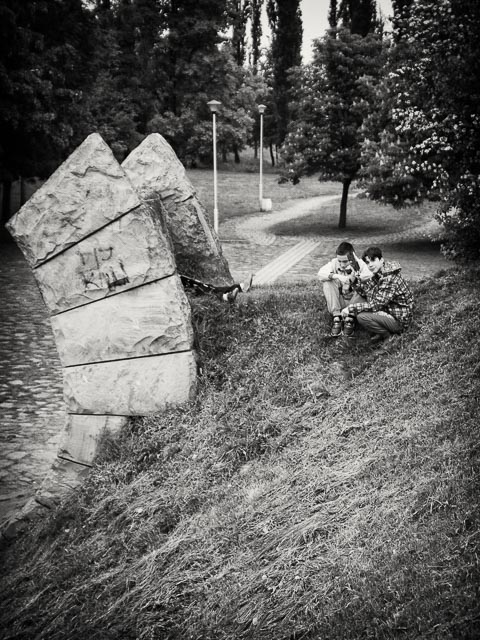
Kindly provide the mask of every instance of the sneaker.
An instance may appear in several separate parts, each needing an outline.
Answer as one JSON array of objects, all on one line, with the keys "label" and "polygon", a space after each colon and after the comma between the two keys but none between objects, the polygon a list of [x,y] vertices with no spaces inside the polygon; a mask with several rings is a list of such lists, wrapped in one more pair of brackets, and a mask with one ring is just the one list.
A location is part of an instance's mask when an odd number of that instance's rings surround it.
[{"label": "sneaker", "polygon": [[343,335],[350,338],[354,336],[355,328],[355,320],[353,316],[347,316],[345,320],[344,321],[344,326]]},{"label": "sneaker", "polygon": [[246,281],[240,283],[240,288],[242,292],[248,292],[252,285],[253,279],[253,274],[249,274],[249,275]]},{"label": "sneaker", "polygon": [[340,316],[335,316],[333,320],[333,323],[330,335],[333,337],[339,337],[342,333],[342,320]]},{"label": "sneaker", "polygon": [[239,292],[239,288],[236,288],[232,290],[234,291],[229,292],[226,294],[224,294],[224,299],[230,303],[232,304],[235,300]]}]

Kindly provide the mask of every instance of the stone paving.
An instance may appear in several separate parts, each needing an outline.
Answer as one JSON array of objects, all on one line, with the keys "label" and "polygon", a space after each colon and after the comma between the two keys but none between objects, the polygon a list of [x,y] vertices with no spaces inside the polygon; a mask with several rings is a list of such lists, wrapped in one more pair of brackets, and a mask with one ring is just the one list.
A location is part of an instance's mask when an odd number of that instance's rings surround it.
[{"label": "stone paving", "polygon": [[[65,410],[62,394],[62,374],[48,315],[31,270],[15,245],[0,245],[0,289],[1,293],[0,322],[0,521],[17,508],[23,506],[39,486],[55,457],[65,418]],[[319,267],[334,256],[336,246],[343,240],[351,240],[360,252],[369,244],[375,243],[388,248],[388,257],[401,261],[405,277],[417,280],[432,274],[444,267],[449,266],[427,237],[436,231],[434,223],[428,221],[410,230],[381,236],[352,238],[334,235],[320,239],[317,247],[303,259],[276,279],[277,283],[305,282],[314,280]],[[304,201],[285,211],[230,220],[220,226],[220,236],[224,252],[235,280],[242,281],[249,272],[255,273],[299,242],[301,237],[276,237],[269,233],[269,226],[290,218],[309,214],[331,198],[323,196]]]},{"label": "stone paving", "polygon": [[1,244],[0,279],[1,302],[0,312],[0,521],[11,510],[23,505],[39,486],[55,457],[59,438],[64,425],[65,413],[62,391],[62,374],[48,315],[31,270],[18,249],[13,245]]},{"label": "stone paving", "polygon": [[[359,254],[370,245],[376,244],[382,247],[387,258],[400,261],[404,276],[411,280],[420,280],[433,274],[443,268],[451,266],[440,253],[438,242],[431,241],[439,235],[439,224],[427,217],[416,226],[408,229],[379,235],[362,235],[351,237],[347,229],[345,233],[335,232],[323,238],[314,237],[319,243],[317,247],[303,259],[278,277],[275,282],[281,284],[316,280],[316,274],[321,266],[334,257],[337,245],[344,240],[352,242]],[[270,227],[284,221],[310,215],[323,205],[340,200],[339,196],[320,196],[301,201],[283,211],[264,214],[256,214],[243,218],[233,218],[220,225],[220,236],[224,253],[230,264],[233,277],[237,281],[242,281],[250,273],[257,273],[304,238],[303,236],[275,236],[268,232]]]}]

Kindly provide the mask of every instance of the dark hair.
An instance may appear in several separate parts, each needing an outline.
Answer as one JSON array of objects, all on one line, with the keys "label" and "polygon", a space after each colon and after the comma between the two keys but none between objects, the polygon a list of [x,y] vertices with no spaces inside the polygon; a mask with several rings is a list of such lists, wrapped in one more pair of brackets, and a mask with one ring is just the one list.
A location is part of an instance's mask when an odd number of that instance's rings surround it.
[{"label": "dark hair", "polygon": [[382,257],[382,251],[379,247],[373,246],[371,246],[365,250],[362,256],[363,261],[367,258],[371,261],[377,259],[377,258],[381,259]]},{"label": "dark hair", "polygon": [[339,255],[344,255],[353,254],[354,250],[354,249],[351,243],[347,242],[343,242],[337,247],[336,254]]}]

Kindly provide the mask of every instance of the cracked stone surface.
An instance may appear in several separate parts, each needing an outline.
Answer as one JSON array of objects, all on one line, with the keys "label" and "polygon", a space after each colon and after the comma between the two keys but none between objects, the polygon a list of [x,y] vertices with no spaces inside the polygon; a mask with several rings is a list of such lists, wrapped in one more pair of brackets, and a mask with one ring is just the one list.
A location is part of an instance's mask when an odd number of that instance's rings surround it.
[{"label": "cracked stone surface", "polygon": [[118,163],[109,147],[98,134],[91,134],[35,193],[10,221],[7,226],[32,267],[37,266],[140,204],[138,195]]},{"label": "cracked stone surface", "polygon": [[216,233],[210,225],[208,213],[197,197],[194,188],[186,174],[185,170],[172,148],[159,133],[148,135],[142,142],[125,160],[121,165],[141,197],[151,206],[159,217],[164,218],[173,245],[175,257],[179,273],[216,284],[231,284],[233,280]]},{"label": "cracked stone surface", "polygon": [[191,311],[178,275],[173,275],[166,278],[103,300],[67,311],[52,318],[52,325],[62,366],[69,366],[104,361],[155,355],[192,349],[193,345],[193,331],[190,319]]}]

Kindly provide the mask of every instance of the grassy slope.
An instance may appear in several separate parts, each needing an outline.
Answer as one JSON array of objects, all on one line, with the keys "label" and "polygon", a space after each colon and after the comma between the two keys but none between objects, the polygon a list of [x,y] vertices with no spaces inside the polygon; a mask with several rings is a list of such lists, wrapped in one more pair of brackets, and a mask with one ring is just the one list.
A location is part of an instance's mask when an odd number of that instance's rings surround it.
[{"label": "grassy slope", "polygon": [[74,639],[195,639],[406,638],[477,638],[480,613],[478,551],[480,527],[478,505],[480,445],[478,427],[480,352],[478,296],[478,272],[450,272],[416,285],[418,308],[414,327],[385,352],[370,349],[366,335],[346,343],[325,338],[328,323],[317,285],[254,291],[233,309],[214,300],[193,300],[203,372],[196,406],[136,421],[118,442],[106,442],[105,453],[80,494],[8,550],[0,605],[3,638]]}]

